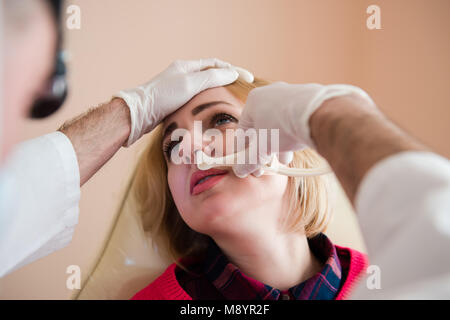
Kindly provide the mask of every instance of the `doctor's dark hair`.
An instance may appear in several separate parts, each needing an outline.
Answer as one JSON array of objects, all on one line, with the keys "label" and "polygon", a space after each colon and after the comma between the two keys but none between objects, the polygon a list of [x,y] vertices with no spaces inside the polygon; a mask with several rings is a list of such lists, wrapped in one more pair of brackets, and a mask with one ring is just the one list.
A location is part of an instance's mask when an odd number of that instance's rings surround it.
[{"label": "doctor's dark hair", "polygon": [[63,2],[62,0],[3,0],[3,6],[5,22],[5,26],[9,31],[14,33],[13,36],[26,30],[33,27],[33,23],[35,16],[39,13],[39,9],[42,4],[46,5],[48,7],[50,14],[54,21],[56,27],[60,30],[61,17],[61,13]]},{"label": "doctor's dark hair", "polygon": [[61,13],[63,2],[62,0],[46,0],[46,1],[49,5],[51,12],[56,22],[58,26],[59,25],[61,21]]},{"label": "doctor's dark hair", "polygon": [[61,50],[62,44],[62,18],[63,0],[3,0],[3,4],[5,21],[5,34],[8,42],[8,46],[14,47],[14,43],[11,39],[19,39],[33,30],[36,22],[45,17],[52,26],[56,33],[56,43],[54,55],[55,62],[50,76],[47,80],[46,86],[32,102],[28,109],[28,117],[36,119],[43,118],[52,114],[62,106],[67,96],[66,68]]},{"label": "doctor's dark hair", "polygon": [[[167,175],[167,167],[161,147],[162,139],[162,123],[149,134],[149,140],[138,161],[121,206],[121,212],[126,208],[139,216],[142,222],[144,230],[152,240],[153,244],[157,246],[159,255],[168,257],[182,268],[186,270],[178,258],[204,253],[209,237],[193,230],[185,223],[177,209],[168,186]],[[325,230],[331,217],[332,202],[330,201],[331,187],[330,174],[321,176],[300,178],[289,177],[286,191],[289,207],[282,226],[286,232],[302,232],[308,237],[312,237]],[[289,166],[300,168],[313,168],[324,165],[324,160],[313,149],[305,149],[294,153],[294,159]],[[255,88],[270,84],[266,81],[256,78],[252,84],[239,80],[225,87],[244,104],[250,91]]]}]

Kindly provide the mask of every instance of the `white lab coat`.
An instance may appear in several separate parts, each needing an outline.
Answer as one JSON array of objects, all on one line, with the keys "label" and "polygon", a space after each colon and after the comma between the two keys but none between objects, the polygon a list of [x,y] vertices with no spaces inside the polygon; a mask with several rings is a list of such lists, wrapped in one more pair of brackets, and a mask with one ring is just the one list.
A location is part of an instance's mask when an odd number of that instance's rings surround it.
[{"label": "white lab coat", "polygon": [[71,241],[75,226],[78,222],[78,204],[80,197],[80,180],[78,164],[75,152],[69,139],[62,132],[55,132],[50,134],[22,143],[15,150],[7,162],[5,170],[8,176],[9,181],[14,187],[14,193],[10,196],[16,196],[14,203],[16,207],[9,210],[0,210],[0,277],[66,246]]},{"label": "white lab coat", "polygon": [[[353,299],[376,298],[450,298],[450,164],[448,160],[435,154],[426,152],[406,152],[391,156],[375,165],[364,178],[356,196],[356,209],[369,254],[370,264],[379,266],[381,289],[367,289],[365,278],[353,294]],[[0,226],[0,276],[5,274],[65,246],[69,243],[78,220],[78,203],[80,195],[78,166],[76,156],[69,139],[61,133],[57,132],[27,142],[21,145],[13,157],[13,163],[9,169],[16,177],[19,186],[20,204],[18,212],[13,214],[0,214],[0,218],[7,222],[5,226]]]},{"label": "white lab coat", "polygon": [[[363,279],[358,288],[353,295],[353,299],[422,299],[443,298],[450,299],[450,161],[433,153],[423,152],[405,152],[391,156],[376,164],[365,176],[357,192],[355,204],[362,233],[367,246],[370,263],[379,267],[381,289],[368,289],[367,282],[374,279]],[[372,269],[370,276],[376,274]]]}]

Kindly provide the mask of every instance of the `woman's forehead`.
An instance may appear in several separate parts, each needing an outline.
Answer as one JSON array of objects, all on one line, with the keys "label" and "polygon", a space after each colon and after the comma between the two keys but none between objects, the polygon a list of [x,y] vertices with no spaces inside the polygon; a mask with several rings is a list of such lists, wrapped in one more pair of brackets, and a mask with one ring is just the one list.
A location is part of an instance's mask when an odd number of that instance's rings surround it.
[{"label": "woman's forehead", "polygon": [[189,101],[184,105],[174,112],[165,118],[164,122],[164,126],[174,121],[180,117],[192,117],[192,113],[193,109],[201,105],[207,104],[211,102],[222,101],[228,104],[235,106],[239,106],[243,107],[243,103],[238,99],[228,90],[224,87],[216,87],[201,92],[195,96]]}]

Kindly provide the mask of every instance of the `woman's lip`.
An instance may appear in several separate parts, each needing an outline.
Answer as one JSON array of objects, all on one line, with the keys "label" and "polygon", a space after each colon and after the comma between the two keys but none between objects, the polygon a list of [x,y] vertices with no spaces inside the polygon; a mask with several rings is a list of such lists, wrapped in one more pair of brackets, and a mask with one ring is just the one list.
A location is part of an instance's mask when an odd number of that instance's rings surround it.
[{"label": "woman's lip", "polygon": [[190,178],[190,191],[192,195],[193,189],[200,180],[208,176],[214,175],[218,175],[228,173],[228,171],[227,170],[212,168],[211,169],[205,170],[198,170],[192,173],[192,174]]},{"label": "woman's lip", "polygon": [[226,176],[228,172],[224,172],[226,173],[216,175],[209,178],[205,181],[201,183],[196,185],[192,188],[191,193],[192,195],[196,195],[211,188]]}]

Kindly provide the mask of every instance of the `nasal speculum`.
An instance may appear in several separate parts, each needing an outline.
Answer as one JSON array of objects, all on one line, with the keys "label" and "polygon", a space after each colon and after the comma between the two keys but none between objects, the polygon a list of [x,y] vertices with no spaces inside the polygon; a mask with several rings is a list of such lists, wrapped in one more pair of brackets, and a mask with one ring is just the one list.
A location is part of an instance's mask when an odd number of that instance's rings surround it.
[{"label": "nasal speculum", "polygon": [[[316,176],[331,173],[332,169],[327,165],[316,168],[292,168],[280,163],[275,155],[273,155],[271,161],[261,167],[264,175],[278,174],[295,177]],[[236,159],[245,156],[246,149],[240,152],[227,155],[223,157],[210,157],[200,150],[195,151],[195,156],[197,163],[197,167],[201,170],[207,170],[216,167],[232,166],[238,163]]]}]

